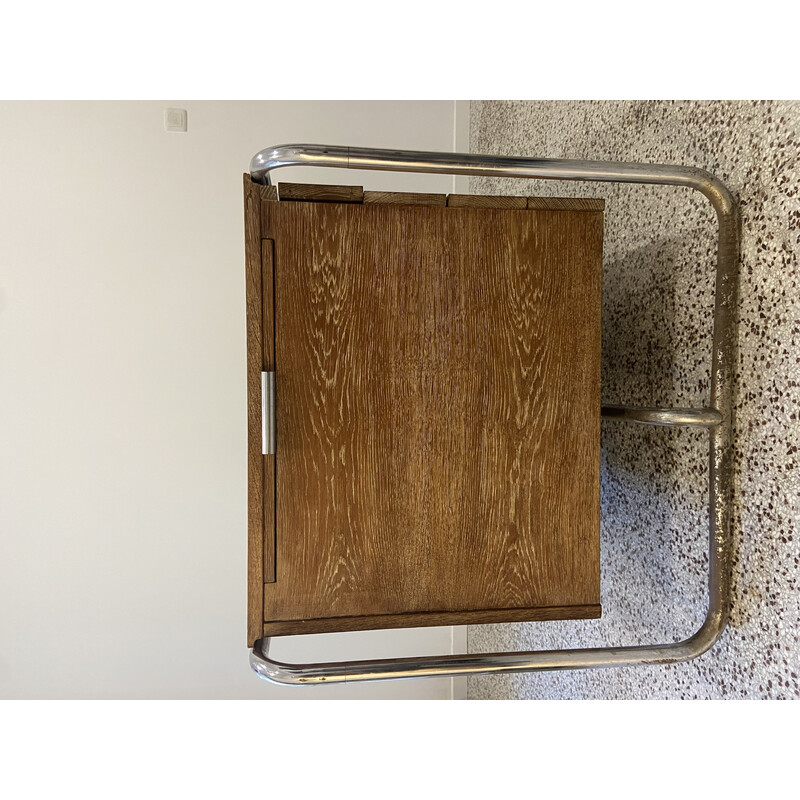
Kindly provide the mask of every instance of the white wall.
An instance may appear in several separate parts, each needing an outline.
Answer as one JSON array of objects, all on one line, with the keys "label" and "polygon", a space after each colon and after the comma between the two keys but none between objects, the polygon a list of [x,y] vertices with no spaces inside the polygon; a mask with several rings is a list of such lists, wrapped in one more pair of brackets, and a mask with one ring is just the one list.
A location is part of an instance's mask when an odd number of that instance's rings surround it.
[{"label": "white wall", "polygon": [[[464,147],[465,105],[451,102],[166,102],[0,103],[0,698],[448,698],[454,690],[448,680],[433,680],[295,689],[273,686],[257,679],[249,670],[245,640],[246,568],[246,434],[242,176],[252,155],[264,146],[295,141],[452,151],[456,132]],[[463,634],[442,628],[329,635],[276,641],[274,655],[290,659],[330,659],[448,652]],[[366,188],[452,192],[452,177],[293,169],[279,173],[281,180],[362,183]],[[168,134],[162,127],[165,106],[188,108],[189,132]]]}]

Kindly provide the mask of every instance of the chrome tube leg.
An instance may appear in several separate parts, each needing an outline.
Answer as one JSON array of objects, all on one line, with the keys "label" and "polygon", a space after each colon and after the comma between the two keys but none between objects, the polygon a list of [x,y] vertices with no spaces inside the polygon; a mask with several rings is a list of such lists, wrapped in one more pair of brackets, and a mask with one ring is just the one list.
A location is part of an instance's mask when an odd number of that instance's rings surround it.
[{"label": "chrome tube leg", "polygon": [[508,653],[452,655],[328,663],[288,664],[269,658],[269,639],[258,640],[250,654],[250,665],[259,677],[282,684],[300,685],[430,677],[456,677],[468,675],[610,667],[643,664],[665,664],[695,658],[714,645],[727,624],[731,588],[732,410],[735,351],[734,317],[737,303],[739,242],[737,208],[731,193],[717,178],[698,168],[669,165],[525,158],[296,144],[268,148],[255,155],[251,163],[251,176],[255,182],[268,183],[271,170],[287,166],[317,166],[411,172],[686,186],[700,192],[710,200],[716,212],[719,226],[709,409],[635,409],[606,406],[604,415],[648,424],[703,426],[709,433],[709,542],[708,609],[704,622],[695,634],[682,642],[639,646],[570,649]]}]

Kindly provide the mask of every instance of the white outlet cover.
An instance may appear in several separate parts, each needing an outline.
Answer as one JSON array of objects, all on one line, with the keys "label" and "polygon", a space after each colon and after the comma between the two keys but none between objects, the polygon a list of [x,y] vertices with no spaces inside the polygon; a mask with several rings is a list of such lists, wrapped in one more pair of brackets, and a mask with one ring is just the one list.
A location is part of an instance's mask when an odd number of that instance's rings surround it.
[{"label": "white outlet cover", "polygon": [[164,111],[164,125],[166,131],[187,132],[187,113],[186,109],[174,108],[166,108]]}]

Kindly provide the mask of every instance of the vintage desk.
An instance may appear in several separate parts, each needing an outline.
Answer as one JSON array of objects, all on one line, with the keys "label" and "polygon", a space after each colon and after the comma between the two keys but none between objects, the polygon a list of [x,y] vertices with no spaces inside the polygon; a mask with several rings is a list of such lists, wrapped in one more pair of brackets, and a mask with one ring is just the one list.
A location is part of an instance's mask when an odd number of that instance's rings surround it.
[{"label": "vintage desk", "polygon": [[[727,626],[731,592],[732,408],[735,368],[739,238],[737,201],[718,177],[692,166],[413,151],[292,143],[266,148],[254,156],[245,179],[248,344],[249,576],[248,639],[251,667],[262,679],[296,685],[673,663],[696,657],[711,648]],[[601,416],[626,422],[700,428],[708,432],[708,605],[706,617],[694,634],[679,642],[521,652],[459,654],[298,664],[277,661],[268,654],[271,636],[387,627],[595,617],[600,614],[598,508],[599,420]],[[703,408],[599,406],[601,202],[549,198],[485,198],[362,192],[359,187],[271,186],[270,173],[286,165],[678,186],[699,192],[712,204],[718,224],[709,401]]]}]

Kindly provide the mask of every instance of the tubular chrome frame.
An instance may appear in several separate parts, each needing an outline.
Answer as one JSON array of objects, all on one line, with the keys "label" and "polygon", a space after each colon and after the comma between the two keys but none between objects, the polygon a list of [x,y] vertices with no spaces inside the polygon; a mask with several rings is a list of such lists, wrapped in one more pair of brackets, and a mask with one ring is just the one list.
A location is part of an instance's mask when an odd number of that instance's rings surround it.
[{"label": "tubular chrome frame", "polygon": [[730,522],[732,499],[732,409],[735,345],[734,317],[737,299],[739,245],[738,212],[735,199],[721,181],[702,169],[684,166],[533,158],[359,148],[291,143],[262,150],[251,160],[250,171],[253,181],[268,185],[270,171],[285,166],[312,166],[463,175],[669,185],[691,188],[708,197],[717,214],[719,226],[709,409],[637,409],[621,407],[604,407],[604,416],[650,424],[701,427],[709,432],[709,554],[707,615],[701,627],[687,640],[669,644],[484,654],[450,655],[325,663],[289,664],[268,658],[269,638],[258,640],[249,654],[251,667],[259,677],[281,684],[301,685],[429,677],[456,677],[470,675],[670,663],[695,658],[714,646],[727,624],[731,589],[730,565],[731,557]]}]

